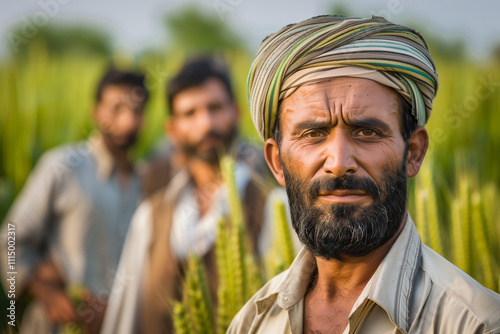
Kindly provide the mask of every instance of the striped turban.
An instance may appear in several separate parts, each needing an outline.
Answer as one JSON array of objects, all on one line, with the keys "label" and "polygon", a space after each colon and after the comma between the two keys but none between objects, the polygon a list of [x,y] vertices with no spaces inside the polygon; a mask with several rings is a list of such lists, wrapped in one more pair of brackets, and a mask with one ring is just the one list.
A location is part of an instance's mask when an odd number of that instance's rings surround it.
[{"label": "striped turban", "polygon": [[411,105],[412,114],[417,120],[419,125],[425,125],[431,113],[433,100],[438,86],[438,79],[434,63],[423,37],[417,32],[407,27],[391,23],[382,17],[373,16],[366,19],[359,19],[336,16],[319,16],[299,23],[287,26],[264,40],[251,67],[247,82],[248,95],[252,119],[259,133],[264,140],[272,137],[278,109],[280,102],[289,96],[301,86],[308,83],[323,81],[336,77],[344,76],[370,79],[394,89]]}]

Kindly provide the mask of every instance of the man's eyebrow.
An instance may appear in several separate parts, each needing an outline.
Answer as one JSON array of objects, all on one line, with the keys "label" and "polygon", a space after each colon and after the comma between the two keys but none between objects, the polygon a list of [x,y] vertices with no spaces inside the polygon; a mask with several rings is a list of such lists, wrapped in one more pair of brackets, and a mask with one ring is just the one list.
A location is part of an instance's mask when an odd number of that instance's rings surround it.
[{"label": "man's eyebrow", "polygon": [[[377,118],[373,117],[366,118],[357,118],[344,119],[345,124],[351,126],[360,127],[375,128],[379,129],[384,132],[389,132],[390,128],[389,124]],[[330,120],[324,119],[326,120],[306,120],[299,122],[293,126],[293,130],[298,132],[303,130],[310,129],[317,129],[330,127],[335,126],[335,124],[331,124]]]},{"label": "man's eyebrow", "polygon": [[190,109],[181,110],[176,113],[177,116],[182,116],[194,113],[195,109],[193,108],[188,108]]},{"label": "man's eyebrow", "polygon": [[380,129],[382,131],[386,132],[390,131],[390,125],[385,122],[377,118],[373,117],[369,117],[367,118],[361,118],[355,119],[357,118],[344,119],[344,121],[347,125],[359,127],[376,128]]},{"label": "man's eyebrow", "polygon": [[300,131],[308,129],[318,129],[332,126],[331,121],[326,119],[324,120],[318,120],[320,121],[314,120],[306,120],[299,122],[293,126],[293,130],[296,131]]}]

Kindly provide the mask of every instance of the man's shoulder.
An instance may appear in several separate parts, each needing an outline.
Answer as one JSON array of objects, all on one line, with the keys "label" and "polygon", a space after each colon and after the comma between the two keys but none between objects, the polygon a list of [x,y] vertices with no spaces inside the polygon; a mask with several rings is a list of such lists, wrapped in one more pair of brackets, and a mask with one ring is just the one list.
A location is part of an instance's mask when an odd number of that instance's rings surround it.
[{"label": "man's shoulder", "polygon": [[289,270],[286,270],[270,280],[258,291],[250,298],[233,319],[227,333],[247,333],[261,311],[263,314],[265,309],[269,309],[272,305],[276,304],[280,286],[283,282],[288,274]]},{"label": "man's shoulder", "polygon": [[238,157],[238,160],[245,162],[249,166],[253,168],[258,170],[267,165],[263,151],[260,147],[252,143],[246,141],[240,140],[238,143],[238,149],[237,153]]},{"label": "man's shoulder", "polygon": [[285,280],[289,272],[289,269],[288,269],[270,279],[266,284],[255,293],[249,301],[253,301],[254,302],[271,295],[279,292],[281,286]]},{"label": "man's shoulder", "polygon": [[172,161],[173,160],[171,152],[168,155],[160,156],[146,162],[138,169],[141,176],[143,191],[144,196],[149,197],[165,189],[165,188],[175,174],[181,168],[177,167]]},{"label": "man's shoulder", "polygon": [[150,209],[156,209],[165,204],[165,194],[168,188],[168,184],[164,185],[163,185],[146,197],[142,204],[146,205],[150,207]]},{"label": "man's shoulder", "polygon": [[251,142],[239,139],[237,143],[238,145],[238,154],[243,158],[247,158],[252,155],[254,154],[258,154],[260,156],[263,152],[262,148],[261,148],[257,145]]},{"label": "man's shoulder", "polygon": [[262,148],[252,143],[243,141],[238,141],[238,152],[237,156],[239,161],[245,164],[251,172],[251,181],[259,185],[262,189],[266,189],[266,192],[278,185],[265,159],[265,156]]},{"label": "man's shoulder", "polygon": [[140,203],[135,211],[131,221],[130,230],[144,231],[144,229],[150,229],[153,205],[149,197]]},{"label": "man's shoulder", "polygon": [[78,166],[82,164],[83,161],[87,159],[91,154],[86,143],[84,142],[79,142],[81,143],[67,144],[51,148],[43,153],[37,161],[35,168],[35,172],[37,171],[46,177],[53,174],[58,177],[64,175]]},{"label": "man's shoulder", "polygon": [[45,151],[40,157],[39,161],[53,162],[51,163],[57,162],[61,163],[70,158],[69,156],[77,154],[81,155],[85,149],[85,143],[74,143],[72,144],[65,144],[53,147]]},{"label": "man's shoulder", "polygon": [[463,312],[488,325],[500,329],[500,295],[485,287],[478,282],[473,278],[424,244],[422,250],[422,262],[421,267],[424,273],[430,280],[439,293],[435,294],[439,299],[437,307],[443,310],[452,308],[454,312]]}]

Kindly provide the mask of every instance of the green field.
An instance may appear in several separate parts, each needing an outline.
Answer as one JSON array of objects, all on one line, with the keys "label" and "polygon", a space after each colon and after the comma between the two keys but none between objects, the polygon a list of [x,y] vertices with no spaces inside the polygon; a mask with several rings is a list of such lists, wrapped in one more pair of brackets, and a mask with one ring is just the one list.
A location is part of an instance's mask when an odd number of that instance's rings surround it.
[{"label": "green field", "polygon": [[[431,119],[427,127],[431,138],[430,150],[419,175],[411,181],[409,209],[422,236],[423,241],[488,287],[500,292],[500,211],[497,198],[500,194],[500,167],[496,154],[500,154],[500,56],[479,62],[466,56],[450,57],[434,48],[440,84]],[[27,45],[22,57],[13,53],[0,61],[0,220],[4,218],[12,202],[22,187],[34,165],[43,153],[53,147],[87,138],[93,132],[92,115],[95,84],[109,62],[109,55],[69,53],[54,54],[44,42],[34,41]],[[154,151],[157,141],[163,136],[163,123],[166,113],[164,98],[164,81],[174,74],[186,56],[186,52],[166,50],[133,58],[115,52],[111,57],[115,63],[124,67],[133,66],[146,72],[151,95],[143,130],[134,154],[137,161],[145,159]],[[246,100],[246,77],[253,55],[239,47],[221,52],[230,64],[238,101],[242,112],[241,135],[249,140],[260,143],[251,121]]]}]

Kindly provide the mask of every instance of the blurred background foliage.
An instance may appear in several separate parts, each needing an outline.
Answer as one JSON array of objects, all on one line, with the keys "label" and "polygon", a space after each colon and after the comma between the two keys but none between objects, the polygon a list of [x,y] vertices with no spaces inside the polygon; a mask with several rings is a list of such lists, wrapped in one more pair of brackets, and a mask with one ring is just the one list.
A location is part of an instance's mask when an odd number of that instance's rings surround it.
[{"label": "blurred background foliage", "polygon": [[[246,46],[244,36],[239,35],[221,19],[191,5],[164,17],[165,28],[170,37],[163,49],[145,50],[135,57],[114,49],[112,38],[104,31],[87,26],[51,23],[41,28],[31,38],[24,38],[21,26],[11,31],[19,36],[13,49],[0,60],[0,220],[4,219],[6,213],[37,161],[44,152],[58,145],[86,139],[92,132],[92,113],[96,82],[109,64],[126,68],[134,67],[145,72],[151,97],[147,107],[144,127],[134,154],[137,160],[144,160],[155,153],[163,137],[163,121],[167,114],[164,88],[166,80],[175,73],[187,56],[193,53],[214,52],[224,57],[230,66],[242,117],[240,130],[243,137],[258,144],[262,144],[251,121],[246,98],[246,77],[254,55]],[[500,151],[500,46],[488,59],[479,61],[471,57],[460,40],[445,41],[434,38],[434,33],[421,24],[408,22],[410,26],[420,30],[427,39],[439,73],[440,86],[428,128],[431,140],[430,151],[424,163],[422,173],[410,182],[410,210],[426,243],[494,290],[500,291],[500,236],[498,198],[500,191],[500,166],[495,158]],[[337,6],[331,13],[348,14],[345,9]]]}]

